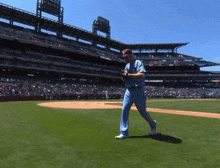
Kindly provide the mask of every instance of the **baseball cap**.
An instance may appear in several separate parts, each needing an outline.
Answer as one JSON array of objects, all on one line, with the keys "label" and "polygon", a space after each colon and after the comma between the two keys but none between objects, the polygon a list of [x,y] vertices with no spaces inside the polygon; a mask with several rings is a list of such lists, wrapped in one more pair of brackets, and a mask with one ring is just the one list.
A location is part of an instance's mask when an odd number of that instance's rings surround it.
[{"label": "baseball cap", "polygon": [[125,49],[123,52],[122,58],[123,56],[123,58],[128,56],[131,55],[132,55],[132,53],[131,49]]}]

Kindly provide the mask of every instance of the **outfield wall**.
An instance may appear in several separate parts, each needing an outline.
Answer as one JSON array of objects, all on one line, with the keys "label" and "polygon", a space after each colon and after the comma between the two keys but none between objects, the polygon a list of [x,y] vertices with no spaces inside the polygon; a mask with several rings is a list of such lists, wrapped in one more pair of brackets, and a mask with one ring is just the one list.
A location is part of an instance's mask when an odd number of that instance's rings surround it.
[{"label": "outfield wall", "polygon": [[48,100],[76,100],[81,99],[85,100],[92,99],[120,99],[121,97],[121,95],[119,94],[108,94],[110,95],[102,94],[53,94],[51,95],[46,95],[45,99]]},{"label": "outfield wall", "polygon": [[45,97],[28,97],[24,96],[20,97],[15,97],[4,96],[0,97],[0,102],[15,101],[27,101],[42,100],[46,100]]},{"label": "outfield wall", "polygon": [[26,101],[43,100],[76,100],[83,99],[81,100],[96,99],[120,99],[121,97],[121,95],[119,94],[112,94],[108,95],[104,94],[50,94],[52,95],[47,95],[44,97],[37,96],[33,97],[25,96],[14,96],[16,97],[8,96],[1,96],[0,98],[0,102],[15,101]]}]

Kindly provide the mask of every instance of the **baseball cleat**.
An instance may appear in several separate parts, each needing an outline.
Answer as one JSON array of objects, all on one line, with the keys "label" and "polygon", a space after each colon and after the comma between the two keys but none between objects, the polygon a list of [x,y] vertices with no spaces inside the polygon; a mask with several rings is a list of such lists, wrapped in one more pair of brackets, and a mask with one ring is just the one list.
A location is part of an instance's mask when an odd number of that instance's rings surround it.
[{"label": "baseball cleat", "polygon": [[121,135],[115,136],[115,139],[123,139],[128,138],[130,137],[125,135],[119,134]]},{"label": "baseball cleat", "polygon": [[154,120],[155,124],[156,124],[153,128],[151,128],[151,132],[148,134],[152,135],[156,135],[157,134],[156,129],[156,125],[157,127],[156,120]]}]

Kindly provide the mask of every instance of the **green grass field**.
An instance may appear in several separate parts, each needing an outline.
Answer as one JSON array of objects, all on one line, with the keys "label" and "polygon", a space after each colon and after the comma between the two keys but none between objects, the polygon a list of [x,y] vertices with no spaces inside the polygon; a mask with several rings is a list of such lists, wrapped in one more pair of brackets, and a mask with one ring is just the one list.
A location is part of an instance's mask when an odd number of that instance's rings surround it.
[{"label": "green grass field", "polygon": [[[207,118],[178,115],[157,113],[150,113],[153,119],[157,120],[158,125],[157,130],[165,137],[172,137],[175,139],[180,139],[182,143],[173,143],[164,139],[153,138],[148,136],[142,136],[148,134],[150,130],[149,126],[137,111],[130,110],[129,123],[129,133],[132,138],[121,140],[115,140],[113,137],[119,134],[120,109],[96,110],[77,110],[55,109],[37,106],[38,100],[33,102],[18,102],[0,103],[0,168],[101,168],[137,168],[210,168],[216,168],[220,167],[220,120]],[[156,100],[148,100],[147,107],[154,108],[161,108],[220,113],[220,101],[207,101],[193,100],[167,101],[163,102]]]}]

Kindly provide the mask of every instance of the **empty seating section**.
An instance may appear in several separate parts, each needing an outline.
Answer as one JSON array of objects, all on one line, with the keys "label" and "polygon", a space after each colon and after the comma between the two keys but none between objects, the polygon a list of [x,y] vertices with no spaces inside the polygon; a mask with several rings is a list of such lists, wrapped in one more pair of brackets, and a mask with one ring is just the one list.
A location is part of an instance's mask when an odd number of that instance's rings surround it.
[{"label": "empty seating section", "polygon": [[[90,62],[81,61],[63,57],[43,54],[40,53],[27,51],[28,52],[23,53],[20,51],[10,50],[9,48],[7,49],[2,49],[0,52],[0,59],[2,60],[2,64],[14,66],[32,67],[37,68],[49,69],[56,70],[60,70],[64,71],[71,72],[71,71],[77,73],[77,72],[82,73],[86,73],[90,74],[92,73],[101,75],[116,76],[120,70],[120,69],[111,66],[111,67],[104,65],[103,65],[96,63],[94,64]],[[16,61],[12,61],[15,59],[16,57]]]},{"label": "empty seating section", "polygon": [[113,51],[108,51],[106,54],[106,50],[98,47],[92,46],[88,44],[64,38],[57,37],[54,35],[50,35],[46,33],[37,33],[33,30],[23,28],[15,26],[11,27],[6,24],[2,23],[0,23],[0,35],[6,36],[12,38],[19,40],[26,40],[31,43],[36,43],[40,45],[54,46],[62,49],[73,49],[82,53],[87,54],[93,54],[96,56],[102,56],[104,55],[110,59],[117,59],[119,55],[121,54]]}]

